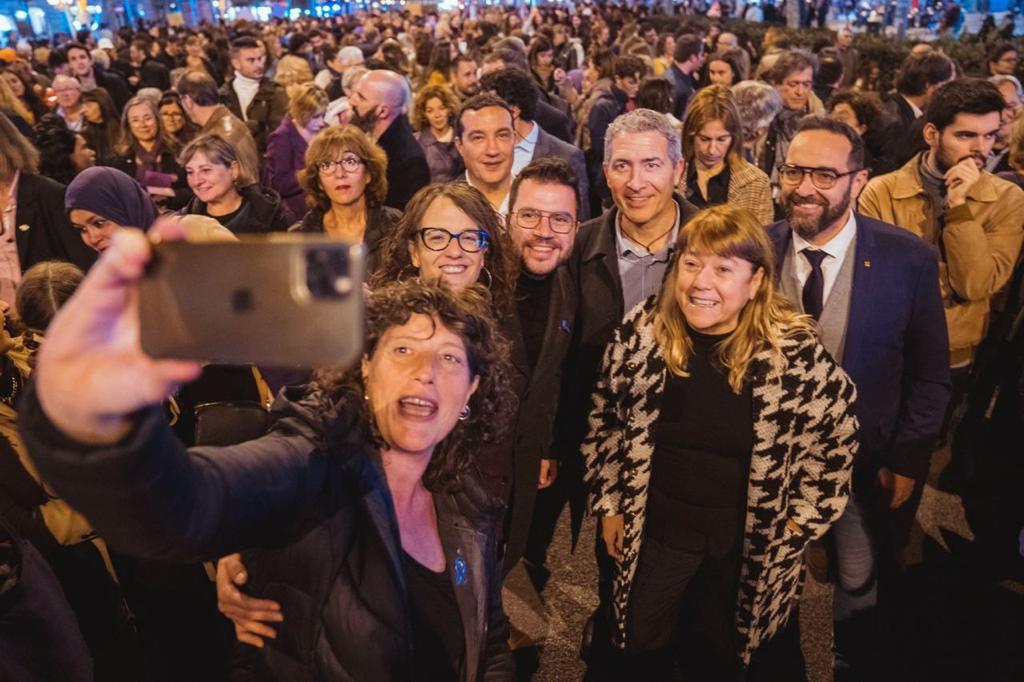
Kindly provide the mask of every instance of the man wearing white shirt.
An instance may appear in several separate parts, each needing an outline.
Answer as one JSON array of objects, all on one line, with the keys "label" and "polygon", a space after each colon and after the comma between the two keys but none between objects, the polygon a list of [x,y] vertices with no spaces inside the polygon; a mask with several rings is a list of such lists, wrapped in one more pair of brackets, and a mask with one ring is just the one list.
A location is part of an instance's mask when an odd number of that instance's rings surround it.
[{"label": "man wearing white shirt", "polygon": [[869,176],[864,166],[864,145],[858,134],[845,123],[819,116],[807,116],[801,121],[780,169],[780,201],[787,219],[767,228],[776,251],[778,287],[793,307],[816,318],[821,342],[857,385],[858,396],[854,411],[860,423],[859,448],[854,464],[853,495],[829,536],[834,546],[836,586],[833,599],[835,668],[853,679],[884,679],[893,661],[902,655],[892,637],[886,637],[885,609],[879,609],[879,584],[896,571],[897,558],[907,539],[949,398],[948,339],[938,281],[938,254],[933,247],[903,229],[856,214],[852,209]]},{"label": "man wearing white shirt", "polygon": [[251,36],[242,36],[233,42],[230,49],[230,60],[235,76],[221,87],[220,96],[223,104],[236,116],[245,122],[261,154],[265,151],[267,138],[279,125],[287,112],[288,96],[283,86],[266,77],[266,49],[262,42]]},{"label": "man wearing white shirt", "polygon": [[[533,160],[545,157],[557,157],[569,162],[578,178],[581,196],[588,196],[589,189],[583,152],[578,148],[559,139],[545,130],[535,119],[539,102],[533,79],[520,69],[506,68],[490,73],[483,78],[482,85],[483,91],[495,94],[507,103],[513,114],[516,137],[512,174],[515,178],[523,168]],[[584,222],[590,218],[589,202],[585,202],[579,219]]]},{"label": "man wearing white shirt", "polygon": [[508,214],[509,192],[511,187],[515,137],[512,112],[505,101],[493,94],[481,94],[467,100],[458,114],[455,124],[455,145],[466,166],[465,181],[482,192],[494,209],[503,216]]}]

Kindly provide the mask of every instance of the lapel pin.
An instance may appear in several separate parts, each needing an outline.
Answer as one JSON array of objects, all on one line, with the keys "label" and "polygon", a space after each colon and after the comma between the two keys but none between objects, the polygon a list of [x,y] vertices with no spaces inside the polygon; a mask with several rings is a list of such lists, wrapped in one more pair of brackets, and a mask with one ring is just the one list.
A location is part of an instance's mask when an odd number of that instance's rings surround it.
[{"label": "lapel pin", "polygon": [[457,586],[461,586],[465,584],[467,579],[467,563],[464,557],[460,555],[455,557],[453,566],[454,572],[455,582]]},{"label": "lapel pin", "polygon": [[871,261],[869,260],[865,260],[863,263],[865,268],[870,268],[871,266]]},{"label": "lapel pin", "polygon": [[28,232],[31,226],[27,224],[21,224],[23,225],[19,225],[18,229],[23,232]]},{"label": "lapel pin", "polygon": [[570,333],[570,329],[568,320],[562,319],[560,323],[560,330],[565,333]]}]

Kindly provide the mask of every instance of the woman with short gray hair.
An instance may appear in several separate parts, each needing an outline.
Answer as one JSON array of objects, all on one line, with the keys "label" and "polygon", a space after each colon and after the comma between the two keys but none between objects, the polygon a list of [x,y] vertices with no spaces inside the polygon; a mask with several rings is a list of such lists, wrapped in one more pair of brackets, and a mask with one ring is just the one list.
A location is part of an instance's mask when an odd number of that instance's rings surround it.
[{"label": "woman with short gray hair", "polygon": [[758,156],[766,138],[769,126],[774,118],[782,109],[782,101],[775,88],[761,81],[745,80],[731,87],[734,100],[740,115],[743,131],[743,153],[746,160],[753,163]]}]

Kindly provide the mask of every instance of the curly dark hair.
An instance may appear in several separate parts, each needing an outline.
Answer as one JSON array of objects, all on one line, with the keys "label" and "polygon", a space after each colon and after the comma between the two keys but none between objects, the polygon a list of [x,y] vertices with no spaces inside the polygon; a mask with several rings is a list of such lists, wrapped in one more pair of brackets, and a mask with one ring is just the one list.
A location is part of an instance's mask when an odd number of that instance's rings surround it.
[{"label": "curly dark hair", "polygon": [[489,241],[485,256],[485,267],[490,276],[488,281],[495,318],[501,320],[511,314],[515,305],[514,291],[518,273],[518,263],[501,223],[502,219],[479,190],[463,182],[433,183],[417,191],[396,226],[384,240],[381,249],[381,268],[374,275],[370,283],[373,288],[410,277],[416,271],[411,261],[410,246],[415,242],[423,217],[433,202],[442,197],[450,200],[473,220],[480,229],[488,233]]},{"label": "curly dark hair", "polygon": [[[515,403],[509,380],[510,366],[508,341],[499,333],[491,311],[491,298],[483,287],[475,285],[456,293],[445,287],[411,280],[403,282],[395,282],[374,290],[366,301],[366,331],[364,357],[372,358],[382,337],[391,328],[407,323],[413,314],[426,315],[461,338],[466,348],[471,375],[479,377],[479,387],[469,400],[470,413],[467,419],[458,421],[452,430],[436,447],[424,477],[424,485],[433,492],[454,492],[459,490],[465,475],[479,475],[479,461],[500,444],[512,420]],[[347,408],[355,411],[367,442],[378,448],[387,446],[378,429],[365,396],[366,387],[359,365],[349,370],[325,369],[316,372],[310,385],[311,393],[327,399],[333,404],[343,401]]]}]

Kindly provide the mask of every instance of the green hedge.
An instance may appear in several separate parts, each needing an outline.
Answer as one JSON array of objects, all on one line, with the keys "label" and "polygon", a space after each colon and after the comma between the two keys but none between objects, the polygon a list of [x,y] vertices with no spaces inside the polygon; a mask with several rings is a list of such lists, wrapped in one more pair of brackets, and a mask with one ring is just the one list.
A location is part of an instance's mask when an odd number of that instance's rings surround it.
[{"label": "green hedge", "polygon": [[[880,89],[887,90],[892,88],[900,65],[909,53],[911,43],[882,36],[860,33],[855,36],[854,44],[861,56],[861,64],[866,65],[872,61],[877,62],[880,68]],[[941,38],[931,44],[955,60],[966,74],[980,74],[986,72],[986,60],[989,50],[998,42],[1004,42],[992,33],[992,38],[984,40],[979,36],[964,36],[960,39]],[[810,49],[817,45],[833,43],[833,34],[829,29],[806,28],[792,29],[777,25],[729,20],[724,23],[725,30],[744,31],[756,46],[760,47],[764,33],[773,26],[780,28],[788,34],[794,46]],[[708,22],[706,18],[691,16],[658,16],[651,19],[660,31],[675,31],[687,25],[706,26]],[[1024,38],[1016,37],[1011,42],[1024,56]],[[1018,78],[1024,77],[1024,60],[1017,74]]]}]

